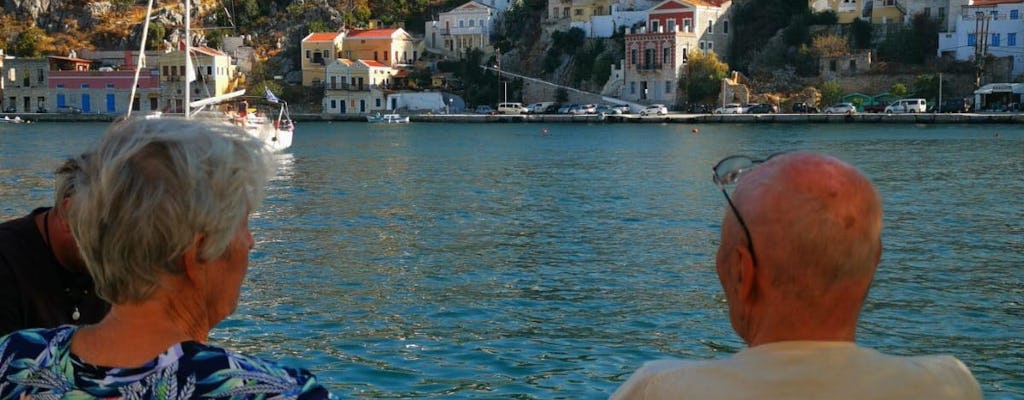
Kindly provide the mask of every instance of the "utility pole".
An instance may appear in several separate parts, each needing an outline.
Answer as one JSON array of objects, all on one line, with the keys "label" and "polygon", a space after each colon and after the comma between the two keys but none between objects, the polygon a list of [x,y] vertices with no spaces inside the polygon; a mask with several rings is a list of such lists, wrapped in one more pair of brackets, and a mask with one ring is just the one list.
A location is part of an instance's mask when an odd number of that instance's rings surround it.
[{"label": "utility pole", "polygon": [[981,86],[981,79],[985,71],[985,60],[988,53],[988,43],[990,16],[981,10],[975,13],[975,50],[976,72],[976,89]]}]

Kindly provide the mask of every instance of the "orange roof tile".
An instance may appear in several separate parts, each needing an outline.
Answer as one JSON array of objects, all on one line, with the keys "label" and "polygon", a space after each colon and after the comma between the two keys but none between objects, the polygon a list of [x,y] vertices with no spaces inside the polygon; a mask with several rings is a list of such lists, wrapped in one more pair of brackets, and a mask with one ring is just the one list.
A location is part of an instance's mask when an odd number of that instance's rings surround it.
[{"label": "orange roof tile", "polygon": [[332,42],[342,33],[336,32],[316,32],[308,35],[303,41],[306,42]]},{"label": "orange roof tile", "polygon": [[353,30],[348,33],[347,37],[351,38],[355,37],[364,38],[390,38],[394,33],[398,29],[375,29],[371,30]]},{"label": "orange roof tile", "polygon": [[361,62],[370,67],[380,68],[384,68],[388,67],[387,65],[375,60],[358,60]]}]

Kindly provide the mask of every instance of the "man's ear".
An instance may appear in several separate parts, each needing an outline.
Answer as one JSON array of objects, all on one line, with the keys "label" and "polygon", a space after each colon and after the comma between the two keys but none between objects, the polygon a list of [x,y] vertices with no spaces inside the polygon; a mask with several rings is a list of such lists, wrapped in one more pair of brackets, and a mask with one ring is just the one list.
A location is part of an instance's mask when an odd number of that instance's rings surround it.
[{"label": "man's ear", "polygon": [[755,285],[756,275],[756,270],[753,257],[746,246],[739,246],[736,248],[737,272],[737,280],[736,284],[738,299],[742,302],[747,302],[753,298]]},{"label": "man's ear", "polygon": [[70,205],[71,201],[70,197],[64,197],[61,201],[59,210],[54,210],[59,217],[56,219],[60,222],[58,225],[62,231],[66,232],[70,232],[70,227],[67,221],[67,210]]}]

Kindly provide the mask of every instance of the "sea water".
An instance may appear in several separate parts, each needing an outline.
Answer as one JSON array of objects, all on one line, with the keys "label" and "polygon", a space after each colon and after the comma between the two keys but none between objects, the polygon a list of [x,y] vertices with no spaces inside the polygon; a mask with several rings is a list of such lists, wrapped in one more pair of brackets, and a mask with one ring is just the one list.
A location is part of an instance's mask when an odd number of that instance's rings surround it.
[{"label": "sea water", "polygon": [[[1024,129],[1018,125],[772,124],[416,124],[387,126],[358,123],[304,123],[297,126],[293,148],[277,156],[279,166],[264,203],[253,215],[251,226],[257,241],[237,311],[212,332],[213,343],[311,369],[338,396],[382,398],[471,398],[570,399],[606,397],[645,361],[659,358],[720,359],[744,347],[729,326],[725,302],[713,268],[721,217],[728,206],[711,179],[711,166],[728,154],[763,156],[782,150],[826,151],[857,166],[877,184],[885,203],[884,254],[859,324],[858,343],[897,355],[947,353],[962,359],[977,377],[988,399],[1024,397]],[[52,201],[52,171],[62,158],[78,154],[97,139],[105,124],[0,125],[0,218],[11,219]]]}]

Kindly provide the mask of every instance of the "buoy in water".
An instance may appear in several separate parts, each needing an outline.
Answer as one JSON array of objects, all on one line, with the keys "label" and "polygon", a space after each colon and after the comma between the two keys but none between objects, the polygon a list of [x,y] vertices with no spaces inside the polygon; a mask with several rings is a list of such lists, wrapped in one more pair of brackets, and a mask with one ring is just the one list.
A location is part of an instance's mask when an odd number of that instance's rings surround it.
[{"label": "buoy in water", "polygon": [[691,133],[694,134],[698,134],[699,132],[698,128],[692,128]]}]

